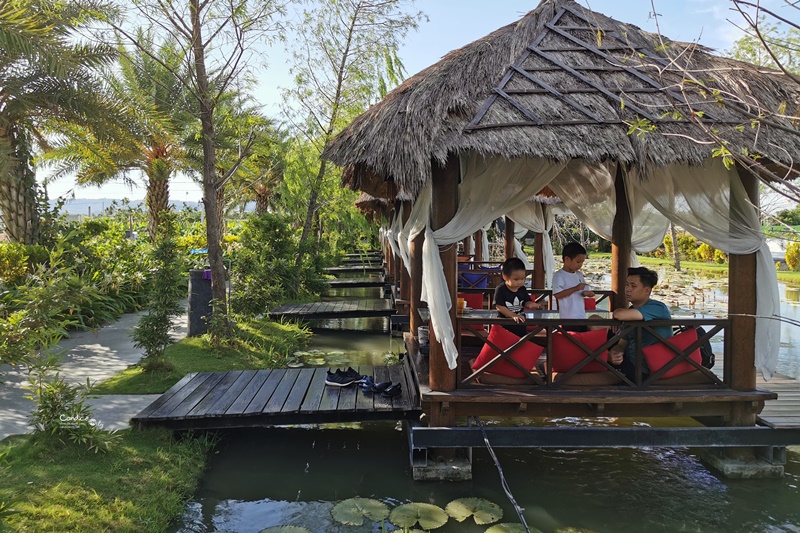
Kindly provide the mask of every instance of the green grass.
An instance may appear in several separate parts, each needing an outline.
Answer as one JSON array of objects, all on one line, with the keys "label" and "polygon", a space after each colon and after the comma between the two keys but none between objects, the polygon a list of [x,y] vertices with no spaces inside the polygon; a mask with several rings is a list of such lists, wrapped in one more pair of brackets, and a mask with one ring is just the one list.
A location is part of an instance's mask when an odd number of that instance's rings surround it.
[{"label": "green grass", "polygon": [[[198,438],[174,439],[167,430],[126,431],[121,433],[122,437],[108,453],[94,454],[76,445],[65,445],[41,435],[15,435],[0,443],[0,450],[8,450],[7,470],[2,472],[3,481],[0,485],[0,502],[6,502],[17,512],[6,518],[8,531],[87,532],[105,531],[141,533],[166,531],[183,514],[186,502],[195,489],[204,469],[206,456],[212,445],[210,439]],[[0,531],[3,524],[0,517]]]},{"label": "green grass", "polygon": [[286,356],[306,345],[311,334],[308,330],[294,324],[272,322],[266,319],[240,319],[237,323],[238,334],[235,340],[229,346],[214,350],[209,345],[205,337],[186,338],[166,349],[165,359],[173,365],[174,370],[145,373],[140,366],[135,365],[95,386],[92,390],[92,394],[154,394],[164,392],[189,372],[206,372],[283,367],[283,361]]}]

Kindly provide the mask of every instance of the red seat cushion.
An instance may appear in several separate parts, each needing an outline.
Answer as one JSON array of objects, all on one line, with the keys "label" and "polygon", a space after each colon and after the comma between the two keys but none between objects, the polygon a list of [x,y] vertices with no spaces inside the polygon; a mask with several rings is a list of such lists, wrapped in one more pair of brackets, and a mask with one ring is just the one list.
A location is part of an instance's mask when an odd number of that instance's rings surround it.
[{"label": "red seat cushion", "polygon": [[[568,332],[568,334],[588,348],[590,352],[587,352],[567,338],[565,333],[557,332],[552,335],[552,366],[554,372],[566,372],[570,370],[607,341],[607,328],[585,332]],[[592,361],[581,368],[578,372],[600,372],[608,369],[597,361]],[[603,351],[598,358],[607,362],[608,351]]]},{"label": "red seat cushion", "polygon": [[[662,343],[659,343],[642,348],[643,354],[651,373],[655,373],[678,355]],[[665,340],[665,341],[679,350],[683,351],[698,340],[696,328],[691,328],[687,330]],[[688,373],[698,369],[686,361],[682,361],[663,374],[660,379],[668,378]],[[689,358],[700,365],[702,358],[699,347],[690,354]]]},{"label": "red seat cushion", "polygon": [[597,308],[597,303],[594,297],[584,297],[584,304],[585,310],[596,310]]},{"label": "red seat cushion", "polygon": [[[509,354],[512,359],[528,370],[532,370],[542,352],[543,348],[530,342],[525,342]],[[498,347],[505,351],[521,338],[500,326],[494,324],[489,331],[488,339]],[[526,375],[511,363],[501,359],[492,366],[488,368],[487,372],[515,378],[522,378]],[[483,347],[472,367],[475,371],[493,359],[499,353],[487,343]]]}]

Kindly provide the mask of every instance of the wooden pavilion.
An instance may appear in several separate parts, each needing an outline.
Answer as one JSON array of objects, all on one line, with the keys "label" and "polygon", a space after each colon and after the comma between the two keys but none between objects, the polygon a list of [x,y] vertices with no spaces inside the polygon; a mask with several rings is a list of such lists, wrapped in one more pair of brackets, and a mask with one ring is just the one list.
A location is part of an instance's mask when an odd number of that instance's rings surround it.
[{"label": "wooden pavilion", "polygon": [[[774,370],[778,344],[775,323],[762,317],[776,314],[777,287],[772,259],[766,261],[756,213],[759,181],[796,177],[792,162],[800,159],[800,140],[796,110],[800,101],[800,87],[782,73],[715,56],[700,45],[675,42],[584,8],[572,0],[543,0],[538,7],[517,21],[445,56],[442,60],[413,76],[360,116],[336,138],[322,155],[345,169],[344,185],[396,201],[395,214],[406,222],[417,209],[422,230],[410,233],[407,288],[413,334],[422,323],[419,308],[425,284],[431,323],[430,369],[421,396],[429,427],[457,427],[464,416],[691,416],[724,427],[755,427],[758,413],[776,394],[756,388],[757,368],[768,378]],[[531,378],[525,385],[479,385],[463,373],[454,334],[460,328],[454,305],[457,289],[456,242],[475,233],[502,209],[515,209],[546,188],[561,197],[574,214],[612,242],[612,307],[626,307],[624,288],[632,251],[648,251],[660,242],[670,221],[730,254],[729,316],[712,325],[725,339],[724,376],[693,384],[660,384],[658,379],[638,380],[619,386],[569,387],[569,381]],[[537,233],[534,287],[543,288],[541,232]],[[605,346],[587,353],[583,366],[596,359]],[[735,449],[728,456],[748,457],[753,449]],[[437,286],[436,279],[442,279],[442,299],[430,294]],[[438,245],[438,254],[423,254]],[[625,324],[638,331],[648,326]],[[715,230],[709,230],[713,210]]]}]

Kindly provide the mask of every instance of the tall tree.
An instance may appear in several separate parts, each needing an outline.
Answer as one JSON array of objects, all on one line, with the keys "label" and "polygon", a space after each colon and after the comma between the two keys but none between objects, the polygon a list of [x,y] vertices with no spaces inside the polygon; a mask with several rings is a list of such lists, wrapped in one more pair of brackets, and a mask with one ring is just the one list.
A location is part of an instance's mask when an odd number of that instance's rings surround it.
[{"label": "tall tree", "polygon": [[112,61],[115,55],[114,48],[103,44],[88,44],[80,38],[79,31],[113,14],[111,7],[96,0],[58,2],[43,0],[4,0],[0,6],[0,213],[10,240],[32,244],[39,238],[39,220],[36,203],[36,182],[32,164],[36,143],[44,143],[46,129],[58,133],[62,125],[76,122],[101,132],[114,127],[109,118],[114,104],[98,79],[98,69]]},{"label": "tall tree", "polygon": [[192,118],[183,106],[175,104],[184,100],[183,88],[172,73],[181,69],[184,59],[173,42],[157,43],[151,33],[139,29],[136,40],[150,48],[148,54],[137,48],[126,51],[123,46],[119,66],[107,73],[107,82],[118,99],[127,103],[126,111],[129,116],[124,127],[117,128],[115,138],[100,139],[85,128],[75,124],[57,143],[55,149],[46,154],[46,160],[58,162],[56,176],[76,173],[78,183],[100,185],[115,179],[133,180],[132,171],[142,172],[146,183],[146,203],[148,210],[148,231],[151,241],[155,241],[162,214],[169,208],[169,181],[175,171],[181,168],[182,137]]},{"label": "tall tree", "polygon": [[[295,87],[287,91],[286,98],[295,107],[287,111],[297,127],[320,155],[330,141],[354,116],[363,111],[379,97],[384,96],[387,85],[397,84],[402,75],[402,64],[398,61],[396,53],[401,41],[409,30],[416,28],[422,13],[408,13],[408,8],[413,5],[413,0],[321,0],[310,4],[312,8],[305,11],[302,21],[294,26],[299,41],[294,49],[292,73],[295,78]],[[306,243],[311,232],[314,218],[320,205],[320,195],[329,170],[325,160],[318,157],[317,169],[308,176],[307,189],[308,197],[295,267],[299,269],[307,249]]]},{"label": "tall tree", "polygon": [[[218,174],[217,157],[217,134],[215,118],[219,101],[233,85],[245,77],[255,55],[254,45],[267,41],[276,36],[275,18],[282,8],[280,0],[134,0],[132,4],[139,19],[146,20],[177,43],[181,54],[186,58],[187,69],[173,70],[173,74],[186,91],[189,99],[188,107],[201,124],[200,139],[203,156],[201,171],[209,266],[212,274],[213,313],[216,324],[227,324],[226,277],[222,254],[219,198],[224,197],[224,188],[229,176],[237,170],[239,164],[234,164],[222,175]],[[133,34],[116,27],[135,46],[147,54],[149,48]]]}]

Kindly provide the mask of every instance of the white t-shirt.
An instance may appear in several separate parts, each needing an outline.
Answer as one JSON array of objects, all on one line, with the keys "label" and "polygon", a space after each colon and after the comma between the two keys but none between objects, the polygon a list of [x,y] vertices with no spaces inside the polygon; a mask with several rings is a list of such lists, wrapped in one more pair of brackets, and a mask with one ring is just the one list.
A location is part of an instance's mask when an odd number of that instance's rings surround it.
[{"label": "white t-shirt", "polygon": [[[585,319],[586,315],[584,301],[582,291],[577,291],[564,298],[556,298],[560,318],[575,319]],[[566,271],[562,268],[554,274],[552,287],[553,295],[582,283],[586,283],[583,275],[578,271],[571,273]]]}]

